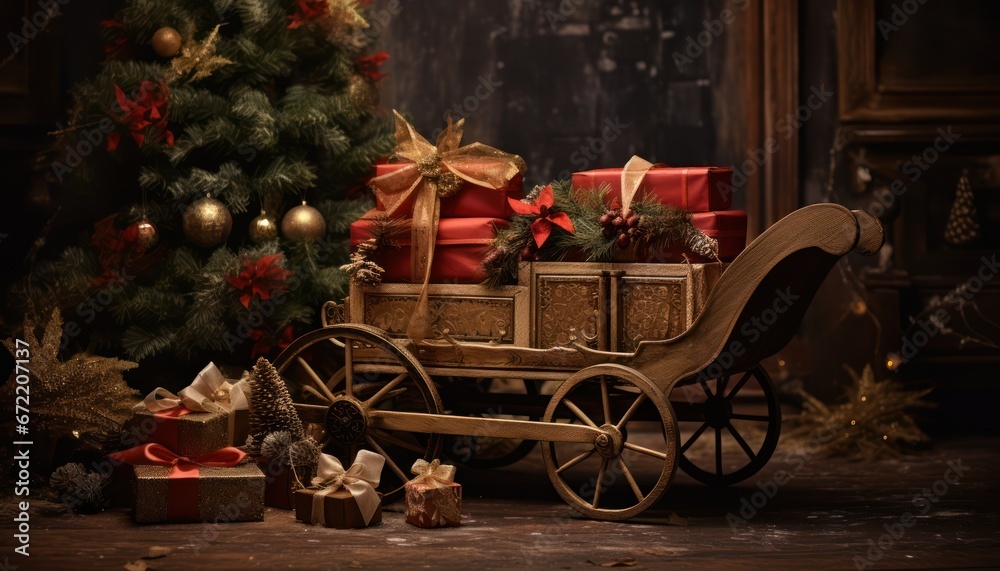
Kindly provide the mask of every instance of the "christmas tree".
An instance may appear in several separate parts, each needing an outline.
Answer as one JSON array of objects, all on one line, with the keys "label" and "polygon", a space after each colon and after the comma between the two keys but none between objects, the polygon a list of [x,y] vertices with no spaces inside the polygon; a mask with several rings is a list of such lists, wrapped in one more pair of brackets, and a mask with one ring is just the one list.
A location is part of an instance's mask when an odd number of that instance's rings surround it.
[{"label": "christmas tree", "polygon": [[323,302],[343,296],[347,276],[338,268],[348,260],[347,227],[372,204],[364,192],[354,193],[373,161],[392,152],[392,118],[377,109],[377,83],[385,54],[367,54],[374,35],[357,0],[128,0],[116,20],[104,22],[107,59],[97,76],[75,88],[69,121],[53,146],[50,177],[61,193],[115,204],[94,217],[91,234],[55,259],[39,263],[18,291],[26,309],[91,307],[86,319],[78,320],[79,329],[66,337],[74,349],[99,347],[138,361],[156,355],[187,357],[202,351],[222,351],[239,355],[264,353],[290,340],[296,326],[309,327]]}]

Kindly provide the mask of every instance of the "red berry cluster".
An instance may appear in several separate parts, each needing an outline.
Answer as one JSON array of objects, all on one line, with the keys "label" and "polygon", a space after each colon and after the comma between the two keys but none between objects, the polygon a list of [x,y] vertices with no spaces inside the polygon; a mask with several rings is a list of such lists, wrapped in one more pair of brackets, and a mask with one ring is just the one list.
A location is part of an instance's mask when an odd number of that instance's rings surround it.
[{"label": "red berry cluster", "polygon": [[610,209],[598,219],[599,224],[602,228],[602,233],[604,237],[609,238],[617,236],[616,241],[618,246],[622,248],[626,248],[633,242],[639,239],[639,229],[640,217],[631,210],[623,212],[618,209]]}]

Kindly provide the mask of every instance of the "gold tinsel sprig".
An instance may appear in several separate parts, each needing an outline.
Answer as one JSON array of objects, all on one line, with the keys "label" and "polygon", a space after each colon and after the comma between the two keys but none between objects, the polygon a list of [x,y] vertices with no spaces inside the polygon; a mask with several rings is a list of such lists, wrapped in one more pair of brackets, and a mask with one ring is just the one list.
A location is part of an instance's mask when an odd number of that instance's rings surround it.
[{"label": "gold tinsel sprig", "polygon": [[68,361],[61,361],[58,356],[63,333],[63,322],[59,309],[54,309],[40,339],[35,334],[37,323],[33,317],[26,317],[24,325],[24,336],[20,343],[13,339],[4,340],[3,344],[19,363],[8,382],[0,390],[0,408],[4,409],[4,416],[10,419],[14,414],[17,392],[16,376],[28,370],[31,410],[30,437],[42,431],[55,439],[69,434],[98,444],[110,433],[116,431],[129,416],[132,407],[138,400],[138,393],[125,383],[121,373],[139,366],[133,362],[81,353],[73,356]]},{"label": "gold tinsel sprig", "polygon": [[920,429],[913,414],[913,410],[930,408],[935,405],[922,399],[933,389],[915,391],[905,390],[901,382],[893,379],[876,380],[870,366],[866,366],[861,375],[845,366],[853,381],[845,390],[846,402],[829,405],[803,391],[799,391],[804,400],[802,412],[798,419],[798,426],[788,435],[795,440],[810,440],[821,434],[831,434],[830,438],[825,438],[820,453],[825,456],[845,457],[849,459],[869,461],[888,456],[898,456],[910,445],[929,441],[929,437]]},{"label": "gold tinsel sprig", "polygon": [[183,46],[179,55],[171,60],[171,66],[166,78],[167,83],[172,83],[179,79],[186,77],[190,83],[209,77],[220,68],[233,63],[232,61],[217,54],[217,47],[220,25],[216,26],[205,39],[199,42],[194,39],[195,31],[193,24],[189,24],[185,29]]}]

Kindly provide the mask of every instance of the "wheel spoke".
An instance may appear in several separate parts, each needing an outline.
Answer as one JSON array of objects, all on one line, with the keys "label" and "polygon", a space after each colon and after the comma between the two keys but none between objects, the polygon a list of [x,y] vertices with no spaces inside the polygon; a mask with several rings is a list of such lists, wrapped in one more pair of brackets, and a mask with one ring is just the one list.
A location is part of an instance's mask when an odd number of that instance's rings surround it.
[{"label": "wheel spoke", "polygon": [[318,390],[331,402],[335,399],[335,397],[311,366],[301,357],[297,357],[297,361],[306,371]]},{"label": "wheel spoke", "polygon": [[611,411],[610,400],[606,377],[602,375],[600,380],[601,392],[604,416],[604,424],[611,424]]},{"label": "wheel spoke", "polygon": [[722,434],[719,428],[715,428],[715,436],[716,458],[716,473],[718,476],[722,476]]},{"label": "wheel spoke", "polygon": [[595,510],[598,506],[599,500],[604,477],[607,466],[607,458],[602,458],[595,488],[592,506]]},{"label": "wheel spoke", "polygon": [[564,398],[562,402],[568,408],[582,421],[588,425],[594,428],[599,428],[580,408],[567,398]]},{"label": "wheel spoke", "polygon": [[628,422],[631,417],[638,409],[641,404],[645,401],[646,397],[645,393],[640,393],[636,399],[617,424],[616,427],[619,431]]},{"label": "wheel spoke", "polygon": [[406,441],[390,433],[376,429],[371,429],[370,434],[376,439],[410,450],[419,454],[424,454],[425,450],[417,445]]},{"label": "wheel spoke", "polygon": [[731,375],[726,375],[721,378],[717,380],[717,390],[716,392],[717,396],[724,396],[727,385]]},{"label": "wheel spoke", "polygon": [[704,379],[699,379],[699,382],[707,396],[711,397],[713,394],[707,384],[706,380]]},{"label": "wheel spoke", "polygon": [[556,474],[560,474],[560,473],[573,467],[587,459],[595,453],[596,449],[592,448],[591,449],[573,458],[561,466],[556,470]]},{"label": "wheel spoke", "polygon": [[405,483],[410,479],[407,476],[374,439],[370,436],[366,435],[365,439],[370,446],[385,459],[385,462],[401,481]]},{"label": "wheel spoke", "polygon": [[731,424],[727,424],[727,429],[740,445],[748,456],[751,461],[755,460],[756,456],[752,449],[745,440]]},{"label": "wheel spoke", "polygon": [[708,423],[703,423],[692,435],[681,447],[679,451],[683,454],[706,430],[709,426]]},{"label": "wheel spoke", "polygon": [[340,384],[340,382],[344,380],[344,369],[340,368],[330,377],[326,383],[326,385],[332,392],[334,388]]},{"label": "wheel spoke", "polygon": [[332,403],[332,401],[324,394],[318,391],[310,385],[303,385],[302,388],[304,391],[314,396],[321,401]]},{"label": "wheel spoke", "polygon": [[638,501],[641,502],[645,497],[627,466],[622,455],[616,457],[621,470],[633,491]]},{"label": "wheel spoke", "polygon": [[631,443],[627,442],[623,444],[625,448],[637,452],[660,459],[661,460],[666,460],[667,456],[666,453],[660,452],[638,445]]},{"label": "wheel spoke", "polygon": [[728,396],[724,397],[728,400],[732,398],[736,394],[740,391],[745,384],[752,376],[752,371],[746,371],[738,383],[734,387]]},{"label": "wheel spoke", "polygon": [[345,339],[344,347],[345,355],[345,391],[347,396],[353,398],[353,360],[352,356],[353,350],[353,345],[350,339]]},{"label": "wheel spoke", "polygon": [[753,415],[749,414],[733,413],[730,417],[731,419],[764,422],[770,422],[771,417],[766,415]]},{"label": "wheel spoke", "polygon": [[383,397],[406,379],[408,378],[408,373],[402,373],[381,388],[371,397],[364,401],[363,405],[367,408],[381,401]]}]

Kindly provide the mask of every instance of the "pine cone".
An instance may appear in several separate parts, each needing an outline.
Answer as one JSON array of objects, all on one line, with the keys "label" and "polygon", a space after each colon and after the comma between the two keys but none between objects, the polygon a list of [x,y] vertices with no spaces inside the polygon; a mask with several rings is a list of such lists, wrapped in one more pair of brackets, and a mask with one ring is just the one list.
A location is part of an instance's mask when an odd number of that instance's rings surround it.
[{"label": "pine cone", "polygon": [[290,465],[298,467],[304,466],[309,467],[316,467],[318,464],[318,460],[321,453],[320,449],[313,439],[307,437],[306,439],[291,444],[288,450],[290,459]]},{"label": "pine cone", "polygon": [[73,494],[78,486],[78,481],[82,480],[87,474],[87,471],[83,465],[78,463],[70,463],[58,468],[52,473],[49,483],[50,487],[60,494]]},{"label": "pine cone", "polygon": [[688,226],[685,232],[684,243],[689,251],[700,257],[714,259],[718,258],[718,241],[693,226]]},{"label": "pine cone", "polygon": [[288,432],[293,441],[305,438],[302,423],[294,408],[294,404],[284,382],[274,367],[265,358],[260,358],[255,365],[250,377],[251,392],[250,417],[250,431],[253,438],[253,448],[259,448],[268,434],[283,431]]},{"label": "pine cone", "polygon": [[286,431],[280,431],[269,434],[265,436],[260,447],[261,455],[271,461],[277,460],[283,464],[289,464],[289,454],[292,443],[291,435]]}]

